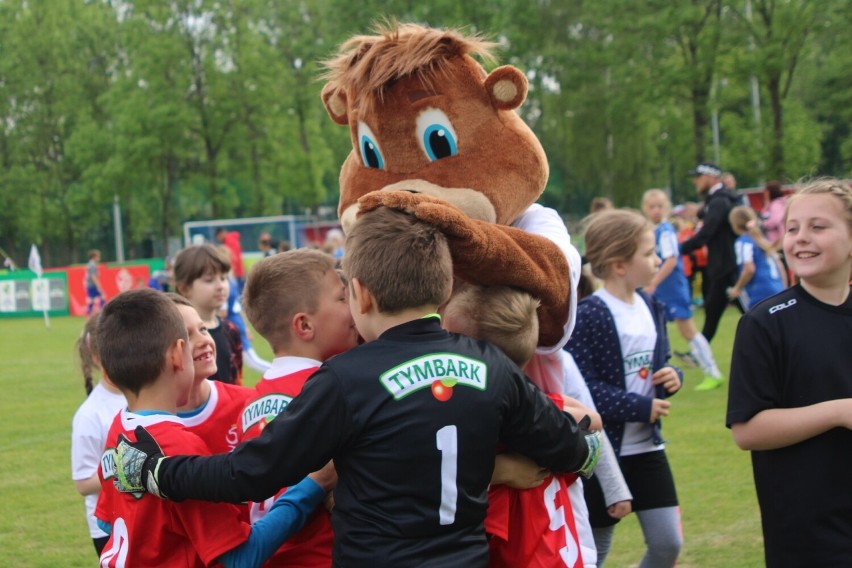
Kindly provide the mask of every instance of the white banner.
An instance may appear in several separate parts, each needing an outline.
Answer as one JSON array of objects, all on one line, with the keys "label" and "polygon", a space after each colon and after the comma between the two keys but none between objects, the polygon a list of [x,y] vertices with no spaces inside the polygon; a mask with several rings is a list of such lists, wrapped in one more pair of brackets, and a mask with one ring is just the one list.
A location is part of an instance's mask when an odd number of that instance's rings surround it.
[{"label": "white banner", "polygon": [[38,278],[31,281],[31,295],[32,307],[34,311],[46,311],[50,309],[49,284],[48,279]]}]

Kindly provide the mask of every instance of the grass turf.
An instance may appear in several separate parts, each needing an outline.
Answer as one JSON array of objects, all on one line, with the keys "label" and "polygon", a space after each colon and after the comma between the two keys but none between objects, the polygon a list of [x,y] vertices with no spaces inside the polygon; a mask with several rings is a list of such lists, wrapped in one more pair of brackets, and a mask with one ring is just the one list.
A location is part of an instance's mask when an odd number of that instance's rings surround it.
[{"label": "grass turf", "polygon": [[[4,363],[0,404],[0,557],[1,566],[32,567],[85,567],[97,563],[84,518],[83,502],[70,481],[70,425],[73,414],[86,395],[72,346],[84,324],[82,318],[53,318],[48,330],[41,319],[0,319],[0,358]],[[702,376],[696,369],[687,369],[685,390],[673,398],[671,416],[665,420],[664,433],[680,499],[685,543],[678,567],[755,566],[763,563],[760,527],[748,454],[736,448],[724,423],[727,388],[701,393],[691,390]],[[618,524],[607,565],[615,568],[637,565],[645,549],[635,514]],[[726,376],[738,313],[729,309],[712,344],[719,364]],[[686,351],[686,345],[673,327],[669,331],[673,348]],[[260,340],[255,346],[263,357],[270,358],[269,348]],[[247,368],[245,384],[254,384],[260,376]]]}]

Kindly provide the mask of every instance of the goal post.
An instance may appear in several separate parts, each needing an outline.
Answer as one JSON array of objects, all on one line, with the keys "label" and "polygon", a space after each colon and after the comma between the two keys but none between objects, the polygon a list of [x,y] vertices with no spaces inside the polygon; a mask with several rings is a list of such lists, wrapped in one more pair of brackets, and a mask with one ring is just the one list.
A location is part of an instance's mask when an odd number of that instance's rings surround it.
[{"label": "goal post", "polygon": [[261,235],[265,233],[271,236],[274,243],[286,241],[290,244],[291,248],[320,247],[324,245],[326,233],[334,229],[340,229],[339,221],[320,220],[313,216],[295,215],[277,215],[271,216],[191,221],[183,223],[183,234],[184,246],[209,242],[215,243],[215,233],[220,228],[239,232],[242,249],[246,254],[260,253],[258,242]]}]

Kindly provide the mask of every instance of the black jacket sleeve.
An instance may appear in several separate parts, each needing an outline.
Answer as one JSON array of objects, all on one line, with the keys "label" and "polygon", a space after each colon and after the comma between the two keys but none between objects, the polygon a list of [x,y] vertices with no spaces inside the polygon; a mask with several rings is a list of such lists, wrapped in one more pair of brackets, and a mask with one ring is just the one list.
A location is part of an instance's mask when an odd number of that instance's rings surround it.
[{"label": "black jacket sleeve", "polygon": [[729,210],[726,206],[726,200],[721,197],[715,199],[709,198],[706,204],[704,212],[703,223],[701,227],[695,235],[681,244],[681,254],[688,254],[706,245],[711,238],[719,231],[726,221]]},{"label": "black jacket sleeve", "polygon": [[510,449],[528,456],[538,464],[556,472],[573,472],[579,470],[587,459],[589,450],[585,440],[585,432],[581,430],[572,416],[562,411],[537,387],[523,375],[516,376],[517,397],[508,414],[500,439],[508,445]]},{"label": "black jacket sleeve", "polygon": [[194,499],[238,503],[249,501],[259,502],[275,494],[279,489],[295,484],[306,475],[323,467],[344,441],[344,433],[352,431],[349,425],[350,415],[337,387],[338,381],[334,373],[326,368],[322,368],[306,383],[302,392],[263,431],[260,436],[242,443],[231,452],[212,456],[172,456],[161,463],[158,478],[162,492],[172,500]]}]

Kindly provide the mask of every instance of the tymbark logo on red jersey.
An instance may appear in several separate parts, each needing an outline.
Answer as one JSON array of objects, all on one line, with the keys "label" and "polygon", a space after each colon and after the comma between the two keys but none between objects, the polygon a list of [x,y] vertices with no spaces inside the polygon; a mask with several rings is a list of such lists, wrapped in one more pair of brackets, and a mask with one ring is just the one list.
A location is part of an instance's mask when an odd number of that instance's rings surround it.
[{"label": "tymbark logo on red jersey", "polygon": [[242,421],[243,433],[247,432],[252,426],[263,420],[269,422],[275,418],[294,398],[283,394],[269,394],[254,401],[243,410],[242,417]]}]

